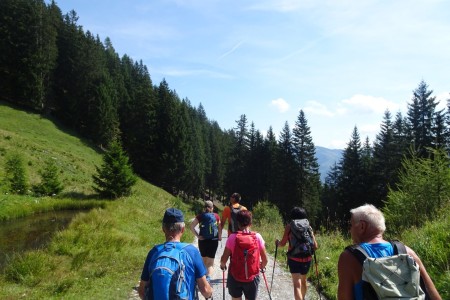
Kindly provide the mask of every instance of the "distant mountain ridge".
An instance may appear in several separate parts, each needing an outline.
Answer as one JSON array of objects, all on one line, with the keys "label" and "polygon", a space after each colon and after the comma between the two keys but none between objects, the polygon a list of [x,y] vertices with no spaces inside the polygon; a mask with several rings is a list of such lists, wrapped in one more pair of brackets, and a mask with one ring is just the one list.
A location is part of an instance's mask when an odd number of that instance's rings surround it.
[{"label": "distant mountain ridge", "polygon": [[318,161],[320,174],[321,182],[324,182],[326,177],[328,173],[334,165],[335,163],[339,163],[340,160],[342,156],[343,150],[341,149],[331,149],[319,146],[316,146],[316,157]]}]

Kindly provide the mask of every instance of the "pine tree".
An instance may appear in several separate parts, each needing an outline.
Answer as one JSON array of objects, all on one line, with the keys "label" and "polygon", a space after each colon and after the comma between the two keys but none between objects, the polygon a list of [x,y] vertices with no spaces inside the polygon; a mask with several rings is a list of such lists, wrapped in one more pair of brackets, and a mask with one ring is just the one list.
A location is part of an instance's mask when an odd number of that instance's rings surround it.
[{"label": "pine tree", "polygon": [[51,196],[59,194],[63,190],[63,186],[59,179],[58,174],[58,169],[55,162],[50,159],[42,170],[38,171],[42,181],[38,184],[33,186],[33,192],[39,196]]},{"label": "pine tree", "polygon": [[311,132],[309,127],[303,110],[300,110],[293,132],[293,142],[295,159],[298,170],[297,186],[299,193],[298,206],[303,206],[308,212],[308,216],[313,222],[321,209],[320,206],[319,192],[320,188],[320,175],[318,170],[319,166],[315,154],[315,147],[311,136]]},{"label": "pine tree", "polygon": [[341,224],[344,225],[345,220],[349,220],[349,211],[350,209],[361,205],[365,203],[365,194],[363,176],[364,172],[362,162],[362,148],[358,130],[355,125],[350,141],[345,149],[339,165],[340,169],[340,176],[338,186],[339,199],[338,204],[338,214],[341,219]]},{"label": "pine tree", "polygon": [[113,199],[124,196],[128,196],[132,193],[132,188],[138,179],[133,173],[132,167],[129,163],[129,159],[117,140],[112,141],[103,155],[103,162],[101,167],[96,167],[97,174],[92,176],[95,186],[92,188],[102,197]]},{"label": "pine tree", "polygon": [[426,147],[433,147],[434,136],[433,135],[433,125],[435,122],[435,110],[437,105],[436,98],[431,96],[433,92],[432,90],[428,90],[428,86],[424,81],[420,81],[419,85],[413,92],[413,97],[412,102],[408,106],[408,115],[407,119],[408,123],[408,132],[410,140],[415,150],[418,151],[420,157],[426,157],[427,153]]},{"label": "pine tree", "polygon": [[279,150],[277,154],[277,163],[279,167],[276,173],[276,187],[273,194],[274,202],[279,208],[282,213],[285,220],[288,218],[288,213],[292,208],[293,206],[298,205],[299,194],[297,187],[298,169],[296,165],[292,134],[288,122],[286,122],[280,134],[279,141],[278,139]]},{"label": "pine tree", "polygon": [[16,153],[12,153],[7,156],[5,165],[6,181],[9,191],[14,194],[26,194],[28,188],[27,175],[26,170],[24,166],[23,158],[20,154]]}]

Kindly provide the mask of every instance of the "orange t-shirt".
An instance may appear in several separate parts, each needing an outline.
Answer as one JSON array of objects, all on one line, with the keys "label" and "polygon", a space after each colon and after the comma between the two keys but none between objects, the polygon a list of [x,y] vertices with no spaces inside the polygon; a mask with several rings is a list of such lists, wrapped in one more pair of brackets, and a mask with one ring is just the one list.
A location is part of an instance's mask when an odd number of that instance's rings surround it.
[{"label": "orange t-shirt", "polygon": [[[225,222],[229,221],[228,222],[228,235],[232,234],[231,233],[230,225],[231,223],[231,210],[230,206],[227,206],[223,209],[221,221],[222,226],[225,226]],[[244,206],[240,205],[239,203],[235,203],[234,205],[233,203],[233,208],[238,208],[239,206],[239,205],[241,206],[241,210],[246,210],[248,209]]]}]

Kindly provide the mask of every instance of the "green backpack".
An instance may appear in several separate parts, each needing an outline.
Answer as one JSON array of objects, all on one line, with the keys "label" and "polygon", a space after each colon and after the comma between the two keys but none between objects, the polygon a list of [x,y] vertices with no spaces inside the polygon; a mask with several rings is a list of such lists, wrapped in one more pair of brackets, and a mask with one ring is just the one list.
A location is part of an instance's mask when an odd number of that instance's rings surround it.
[{"label": "green backpack", "polygon": [[422,283],[420,275],[419,267],[411,256],[407,254],[404,244],[398,241],[390,241],[394,249],[394,255],[380,258],[373,258],[369,257],[364,249],[358,245],[353,245],[346,248],[356,257],[363,267],[362,279],[363,281],[363,300],[369,300],[396,299],[406,299],[423,300],[428,299],[421,286]]}]

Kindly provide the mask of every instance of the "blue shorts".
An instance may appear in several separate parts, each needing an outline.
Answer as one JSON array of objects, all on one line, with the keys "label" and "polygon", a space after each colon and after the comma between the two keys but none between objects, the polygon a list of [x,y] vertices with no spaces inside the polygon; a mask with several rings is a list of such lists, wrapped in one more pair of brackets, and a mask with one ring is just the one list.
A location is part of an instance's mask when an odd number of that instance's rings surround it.
[{"label": "blue shorts", "polygon": [[290,272],[291,273],[299,273],[302,275],[306,275],[308,272],[310,268],[312,260],[311,260],[307,262],[301,262],[295,261],[291,259],[288,259],[288,264]]}]

